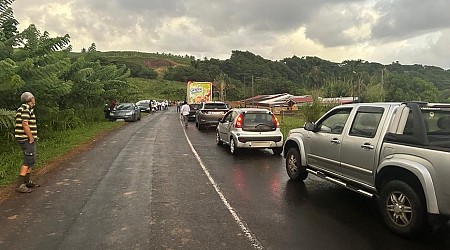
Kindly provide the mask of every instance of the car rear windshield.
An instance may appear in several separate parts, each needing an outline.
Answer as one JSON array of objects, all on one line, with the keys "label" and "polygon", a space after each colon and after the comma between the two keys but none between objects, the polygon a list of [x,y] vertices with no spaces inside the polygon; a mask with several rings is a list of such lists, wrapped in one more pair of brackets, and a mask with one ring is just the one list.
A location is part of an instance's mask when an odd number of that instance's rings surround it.
[{"label": "car rear windshield", "polygon": [[196,110],[200,108],[201,104],[189,104],[190,108],[191,109],[192,109]]},{"label": "car rear windshield", "polygon": [[126,103],[124,104],[119,104],[116,109],[119,110],[131,110],[133,106],[131,105],[133,104]]},{"label": "car rear windshield", "polygon": [[271,113],[265,112],[264,113],[260,112],[248,112],[244,114],[244,120],[243,124],[244,130],[261,131],[268,131],[276,129],[275,122],[273,121],[273,117]]},{"label": "car rear windshield", "polygon": [[205,109],[228,109],[226,104],[222,103],[205,103],[204,108]]}]

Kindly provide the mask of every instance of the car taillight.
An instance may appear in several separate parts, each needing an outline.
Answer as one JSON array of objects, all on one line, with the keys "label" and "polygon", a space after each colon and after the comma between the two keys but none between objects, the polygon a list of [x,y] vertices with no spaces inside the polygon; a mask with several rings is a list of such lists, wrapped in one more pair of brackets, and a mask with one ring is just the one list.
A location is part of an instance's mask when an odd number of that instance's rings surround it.
[{"label": "car taillight", "polygon": [[237,118],[236,119],[234,126],[236,128],[242,128],[243,122],[243,118],[242,114],[239,114]]},{"label": "car taillight", "polygon": [[279,123],[275,115],[273,114],[272,113],[273,123],[274,121],[274,125],[277,129],[279,127]]}]

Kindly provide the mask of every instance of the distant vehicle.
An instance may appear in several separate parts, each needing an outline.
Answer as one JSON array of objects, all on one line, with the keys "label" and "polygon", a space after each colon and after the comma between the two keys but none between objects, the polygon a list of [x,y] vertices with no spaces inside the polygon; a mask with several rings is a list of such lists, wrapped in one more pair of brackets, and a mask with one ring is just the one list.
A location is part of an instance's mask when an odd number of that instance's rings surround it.
[{"label": "distant vehicle", "polygon": [[231,155],[232,154],[237,154],[241,148],[258,149],[268,148],[272,150],[273,154],[280,155],[283,150],[283,135],[280,130],[278,121],[274,114],[268,110],[259,108],[244,108],[240,109],[233,109],[227,112],[224,117],[220,120],[216,130],[216,144],[221,145],[224,143],[229,145]]},{"label": "distant vehicle", "polygon": [[202,104],[201,103],[197,104],[193,103],[194,104],[189,104],[190,110],[188,118],[188,120],[193,121],[195,121],[196,117],[196,113],[199,108],[201,108]]},{"label": "distant vehicle", "polygon": [[119,103],[110,113],[110,120],[124,119],[126,121],[133,121],[133,122],[141,119],[141,115],[139,107],[134,103]]},{"label": "distant vehicle", "polygon": [[149,103],[150,105],[150,100],[140,100],[142,101],[138,101],[136,104],[139,108],[141,112],[148,112],[146,113],[150,112],[150,108]]},{"label": "distant vehicle", "polygon": [[201,104],[201,107],[197,110],[196,115],[196,127],[200,130],[204,128],[204,127],[217,126],[219,123],[219,119],[221,119],[224,115],[226,113],[229,111],[228,106],[223,102],[206,102]]}]

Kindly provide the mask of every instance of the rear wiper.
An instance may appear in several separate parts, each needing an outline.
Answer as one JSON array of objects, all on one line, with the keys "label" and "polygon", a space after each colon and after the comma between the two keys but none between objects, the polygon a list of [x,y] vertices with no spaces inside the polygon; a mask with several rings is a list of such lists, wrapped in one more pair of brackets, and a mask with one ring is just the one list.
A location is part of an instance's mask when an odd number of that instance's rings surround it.
[{"label": "rear wiper", "polygon": [[274,127],[272,126],[264,123],[260,123],[256,125],[255,124],[255,128],[259,127],[260,126],[265,126]]}]

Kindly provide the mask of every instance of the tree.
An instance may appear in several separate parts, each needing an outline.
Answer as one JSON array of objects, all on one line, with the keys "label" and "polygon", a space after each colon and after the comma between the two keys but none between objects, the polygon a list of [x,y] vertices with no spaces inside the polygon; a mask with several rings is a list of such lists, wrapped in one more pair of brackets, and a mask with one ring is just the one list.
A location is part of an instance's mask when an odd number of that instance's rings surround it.
[{"label": "tree", "polygon": [[437,100],[438,94],[438,89],[430,82],[418,77],[411,77],[407,74],[391,73],[386,81],[387,89],[386,97],[386,101],[422,101],[433,102]]}]

